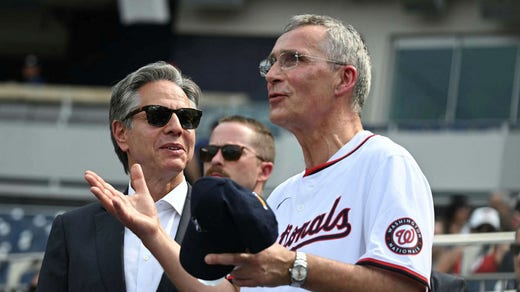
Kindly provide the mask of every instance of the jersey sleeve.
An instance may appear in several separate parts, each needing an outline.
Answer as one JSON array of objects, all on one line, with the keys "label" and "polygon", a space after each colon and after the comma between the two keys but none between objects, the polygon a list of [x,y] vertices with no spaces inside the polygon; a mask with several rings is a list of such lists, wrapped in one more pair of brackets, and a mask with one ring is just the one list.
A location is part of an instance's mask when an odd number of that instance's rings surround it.
[{"label": "jersey sleeve", "polygon": [[381,160],[371,181],[363,219],[364,237],[367,248],[365,253],[356,264],[370,265],[400,273],[412,278],[428,286],[431,270],[432,246],[434,230],[434,216],[433,201],[430,186],[416,162],[408,153],[386,156]]}]

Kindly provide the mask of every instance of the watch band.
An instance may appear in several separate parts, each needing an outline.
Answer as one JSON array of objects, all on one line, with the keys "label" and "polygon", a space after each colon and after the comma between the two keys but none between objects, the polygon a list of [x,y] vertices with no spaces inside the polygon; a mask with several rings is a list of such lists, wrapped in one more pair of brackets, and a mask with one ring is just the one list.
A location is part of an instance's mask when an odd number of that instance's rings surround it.
[{"label": "watch band", "polygon": [[295,260],[292,267],[289,270],[289,272],[291,280],[290,286],[297,287],[301,287],[304,283],[307,278],[307,263],[306,254],[302,252],[296,251],[296,255]]}]

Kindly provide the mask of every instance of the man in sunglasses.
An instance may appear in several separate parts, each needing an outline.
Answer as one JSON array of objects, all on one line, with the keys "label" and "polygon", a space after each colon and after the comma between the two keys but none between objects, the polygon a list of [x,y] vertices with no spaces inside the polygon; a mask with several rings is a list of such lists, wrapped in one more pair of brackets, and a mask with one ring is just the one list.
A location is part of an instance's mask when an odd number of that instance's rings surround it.
[{"label": "man in sunglasses", "polygon": [[273,170],[275,155],[275,149],[274,138],[269,128],[260,122],[254,119],[237,115],[222,118],[216,122],[211,132],[209,139],[209,144],[200,148],[199,153],[199,158],[203,163],[204,175],[211,176],[227,177],[260,195],[262,195],[265,184]]},{"label": "man in sunglasses", "polygon": [[[124,172],[129,173],[131,165],[141,170],[139,174],[148,187],[151,201],[166,237],[180,241],[190,217],[189,195],[191,190],[182,172],[194,154],[195,132],[202,114],[197,108],[201,89],[192,81],[184,77],[179,70],[167,63],[157,62],[143,67],[127,76],[113,87],[109,113],[111,139],[116,153],[123,166]],[[97,202],[66,213],[56,217],[51,230],[39,278],[37,291],[177,291],[163,271],[162,267],[141,242],[142,241]],[[132,199],[138,185],[130,182],[125,193]]]},{"label": "man in sunglasses", "polygon": [[[370,89],[371,71],[370,59],[366,46],[359,33],[351,26],[331,17],[315,15],[297,15],[291,19],[266,60],[260,62],[260,75],[264,77],[267,83],[271,122],[292,132],[301,146],[305,163],[305,170],[285,181],[270,194],[267,201],[277,217],[279,236],[276,243],[259,253],[209,254],[205,256],[206,263],[234,266],[229,278],[231,282],[223,281],[217,286],[200,287],[192,278],[185,278],[192,286],[185,287],[195,291],[213,290],[228,291],[233,290],[231,283],[245,291],[300,291],[304,289],[316,291],[427,291],[430,287],[432,248],[434,229],[433,201],[428,181],[409,152],[389,139],[364,130],[361,120],[362,107]],[[94,174],[88,174],[87,180],[92,184],[91,190],[113,213],[124,214],[123,221],[134,228],[171,276],[182,270],[177,261],[170,260],[177,251],[177,246],[164,238],[153,235],[162,233],[161,228],[153,219],[153,208],[144,208],[148,197],[145,182],[136,176],[137,193],[143,201],[137,207],[119,204],[121,197]]]}]

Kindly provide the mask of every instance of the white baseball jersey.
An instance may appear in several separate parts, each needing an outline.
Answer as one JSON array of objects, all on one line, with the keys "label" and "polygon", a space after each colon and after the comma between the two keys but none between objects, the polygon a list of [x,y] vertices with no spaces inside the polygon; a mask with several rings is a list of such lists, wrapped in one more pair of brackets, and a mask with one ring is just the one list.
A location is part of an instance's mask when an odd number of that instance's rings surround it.
[{"label": "white baseball jersey", "polygon": [[[400,273],[428,285],[431,271],[432,245],[434,230],[434,209],[430,187],[420,168],[407,150],[385,137],[362,131],[338,151],[329,161],[290,178],[275,189],[267,201],[277,216],[279,227],[278,243],[291,250],[297,250],[347,263],[374,266]],[[285,286],[270,289],[278,291],[292,291],[300,288]],[[244,287],[241,291],[250,291]],[[252,288],[261,290],[270,288]]]}]

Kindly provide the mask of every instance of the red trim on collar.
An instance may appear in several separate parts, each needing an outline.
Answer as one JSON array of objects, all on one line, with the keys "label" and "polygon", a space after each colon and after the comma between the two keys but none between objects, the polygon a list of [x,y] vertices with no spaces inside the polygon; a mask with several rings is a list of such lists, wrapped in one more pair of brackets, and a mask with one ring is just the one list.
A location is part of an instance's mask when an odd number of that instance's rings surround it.
[{"label": "red trim on collar", "polygon": [[376,136],[376,134],[372,134],[364,139],[361,143],[348,153],[343,156],[331,161],[326,162],[309,169],[305,169],[305,171],[303,177],[311,175],[320,171],[330,166],[347,157],[356,151],[369,139],[375,136]]}]

